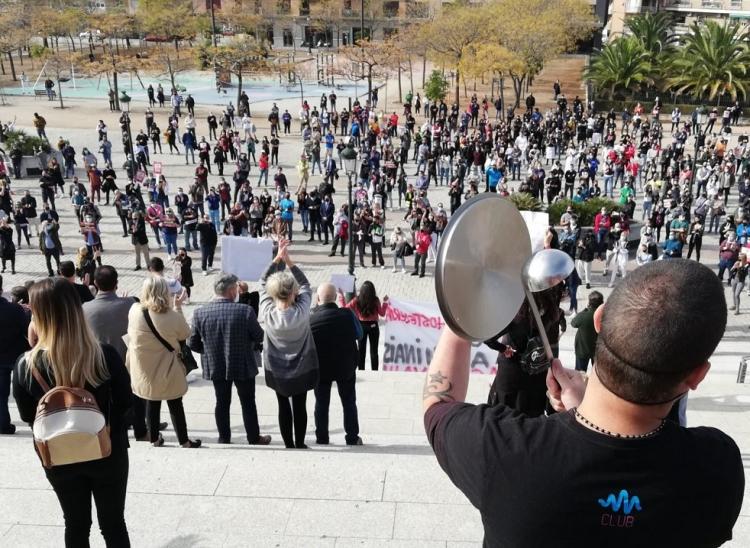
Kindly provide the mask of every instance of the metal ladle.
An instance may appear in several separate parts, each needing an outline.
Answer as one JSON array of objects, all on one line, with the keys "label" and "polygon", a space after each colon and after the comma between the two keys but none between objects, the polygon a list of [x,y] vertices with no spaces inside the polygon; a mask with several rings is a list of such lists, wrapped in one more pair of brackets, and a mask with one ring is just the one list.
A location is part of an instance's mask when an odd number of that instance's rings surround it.
[{"label": "metal ladle", "polygon": [[550,362],[554,357],[538,307],[532,293],[540,292],[558,285],[570,275],[574,268],[574,262],[568,254],[557,249],[543,249],[533,254],[525,263],[522,272],[523,288],[543,344],[547,358]]}]

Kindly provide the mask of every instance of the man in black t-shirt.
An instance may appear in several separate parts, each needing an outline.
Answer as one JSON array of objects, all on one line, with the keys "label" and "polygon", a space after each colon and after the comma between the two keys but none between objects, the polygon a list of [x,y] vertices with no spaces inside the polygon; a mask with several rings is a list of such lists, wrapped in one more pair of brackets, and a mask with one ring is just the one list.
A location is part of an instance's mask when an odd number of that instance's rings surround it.
[{"label": "man in black t-shirt", "polygon": [[[715,547],[732,538],[732,528],[740,511],[744,489],[744,475],[741,454],[732,439],[715,428],[685,428],[665,419],[675,401],[698,386],[709,370],[709,360],[726,327],[726,305],[720,280],[707,267],[691,261],[661,261],[642,266],[619,283],[605,305],[598,308],[594,320],[598,333],[593,372],[585,384],[582,374],[565,368],[555,359],[547,379],[551,404],[558,413],[547,417],[527,418],[504,406],[463,404],[468,383],[471,344],[445,329],[430,365],[424,390],[425,428],[442,469],[482,514],[486,547],[679,547]],[[667,328],[660,319],[671,319]],[[656,307],[662,314],[649,314]]]}]

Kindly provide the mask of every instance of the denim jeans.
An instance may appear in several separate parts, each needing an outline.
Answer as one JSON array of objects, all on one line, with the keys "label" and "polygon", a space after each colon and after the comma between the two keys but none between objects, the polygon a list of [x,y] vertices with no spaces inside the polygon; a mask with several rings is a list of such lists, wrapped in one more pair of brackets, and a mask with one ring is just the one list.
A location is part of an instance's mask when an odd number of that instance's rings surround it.
[{"label": "denim jeans", "polygon": [[213,264],[214,255],[215,251],[215,246],[210,247],[205,245],[200,245],[201,257],[201,267],[204,272],[207,268],[211,268]]},{"label": "denim jeans", "polygon": [[307,231],[309,227],[309,210],[305,209],[301,209],[300,212],[303,227],[303,231],[307,232]]},{"label": "denim jeans", "polygon": [[255,378],[239,381],[219,379],[214,379],[213,382],[216,399],[215,418],[220,440],[228,443],[231,439],[230,416],[230,409],[232,393],[232,384],[235,385],[242,409],[242,415],[248,443],[257,443],[260,434],[255,397]]},{"label": "denim jeans", "polygon": [[191,249],[191,238],[192,240],[192,249],[198,249],[197,234],[196,225],[192,224],[190,225],[184,225],[184,239],[186,251]]},{"label": "denim jeans", "polygon": [[[356,402],[356,378],[353,374],[349,380],[336,382],[339,396],[342,403],[344,428],[346,435],[346,443],[355,443],[359,434],[358,413]],[[316,440],[326,444],[329,440],[329,410],[332,381],[325,382],[321,381],[314,391],[316,399],[315,408]]]},{"label": "denim jeans", "polygon": [[217,233],[221,233],[221,218],[220,209],[211,209],[209,208],[208,212],[210,220],[214,225],[216,229]]},{"label": "denim jeans", "polygon": [[178,251],[177,244],[177,233],[170,233],[164,230],[163,237],[166,248],[166,250],[169,255],[174,254],[176,255]]}]

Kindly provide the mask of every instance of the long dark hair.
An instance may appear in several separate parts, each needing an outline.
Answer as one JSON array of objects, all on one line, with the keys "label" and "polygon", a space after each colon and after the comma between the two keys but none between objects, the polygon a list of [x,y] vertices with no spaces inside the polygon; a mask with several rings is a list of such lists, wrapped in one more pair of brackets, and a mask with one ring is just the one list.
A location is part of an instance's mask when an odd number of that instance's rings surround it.
[{"label": "long dark hair", "polygon": [[356,298],[356,303],[361,315],[366,317],[376,312],[378,303],[378,299],[374,285],[371,281],[364,281],[360,289]]}]

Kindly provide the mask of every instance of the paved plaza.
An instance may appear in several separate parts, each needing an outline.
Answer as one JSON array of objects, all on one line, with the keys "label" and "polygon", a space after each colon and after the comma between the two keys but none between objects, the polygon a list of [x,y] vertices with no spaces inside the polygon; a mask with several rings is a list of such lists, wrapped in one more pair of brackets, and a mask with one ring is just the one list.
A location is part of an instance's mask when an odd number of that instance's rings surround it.
[{"label": "paved plaza", "polygon": [[[356,547],[450,548],[482,546],[482,526],[478,513],[442,473],[426,441],[421,415],[422,373],[358,372],[357,387],[362,448],[345,446],[340,402],[331,398],[331,446],[314,445],[313,395],[308,396],[308,451],[285,451],[279,435],[275,394],[258,377],[257,400],[261,432],[273,435],[271,446],[216,445],[213,387],[192,372],[190,389],[184,399],[189,433],[204,441],[204,448],[188,452],[179,448],[171,428],[165,432],[165,448],[133,442],[130,452],[130,474],[126,517],[133,547]],[[23,425],[15,436],[0,436],[0,458],[4,464],[0,477],[0,546],[13,548],[62,546],[63,516],[32,447],[31,431]],[[743,296],[744,313],[730,316],[726,333],[713,358],[708,378],[688,401],[688,425],[717,426],[733,437],[750,465],[750,387],[734,383],[741,355],[750,353],[750,297]],[[53,108],[54,102],[13,97],[10,105],[0,106],[0,121],[12,120],[33,135],[32,114],[36,111],[48,120],[47,135],[54,144],[60,135],[71,141],[79,155],[83,146],[97,150],[96,123],[101,118],[108,124],[119,187],[125,187],[118,114],[109,112],[105,100],[73,100],[65,110]],[[121,225],[112,207],[102,205],[103,261],[118,268],[121,289],[137,296],[144,272],[134,272],[134,256],[129,238],[121,238]],[[424,280],[391,271],[391,256],[386,253],[386,269],[356,267],[357,281],[372,280],[380,294],[413,301],[436,301],[431,266]],[[306,241],[297,217],[291,255],[315,285],[330,279],[331,274],[346,272],[346,258],[328,258],[329,248]],[[47,276],[43,259],[34,240],[17,251],[17,275],[3,274],[6,290],[31,278]],[[171,193],[192,183],[194,166],[186,166],[184,156],[166,154],[152,155],[152,159],[162,162]],[[71,259],[81,241],[69,202],[62,198],[57,201],[65,259]],[[294,190],[297,185],[296,164],[302,143],[299,134],[281,138],[280,162]],[[192,253],[196,286],[186,315],[211,298],[214,275],[203,277],[196,266],[200,255]],[[733,547],[750,546],[750,506],[745,504],[734,531]],[[485,402],[491,377],[472,375],[467,401]],[[250,105],[260,138],[269,133],[266,119],[271,103],[255,103]],[[702,261],[713,268],[718,261],[718,240],[714,234],[704,237]],[[562,363],[573,366],[573,328],[560,339]],[[133,132],[145,127],[143,103],[132,104]],[[608,296],[607,279],[601,276],[601,263],[595,262],[593,287]],[[36,178],[14,182],[14,193],[30,188],[41,204]],[[387,235],[404,217],[406,208],[387,211]],[[205,120],[209,107],[197,104],[198,136],[207,135]],[[342,169],[333,200],[339,206],[346,198],[346,185]],[[430,189],[430,202],[449,204],[446,187]],[[232,417],[234,433],[242,431],[239,403],[235,398]],[[92,546],[104,546],[94,518]],[[164,129],[168,111],[155,109],[157,123]],[[296,117],[298,101],[279,102]],[[150,235],[151,255],[166,258],[166,253],[157,251]],[[588,291],[582,285],[578,297],[585,304]],[[254,187],[258,171],[254,167],[249,178]],[[218,185],[218,175],[209,175],[209,185]],[[10,406],[15,424],[21,425],[14,406]],[[309,183],[317,185],[322,178],[316,173]],[[414,164],[407,171],[413,180]],[[225,169],[228,182],[233,170]]]}]

